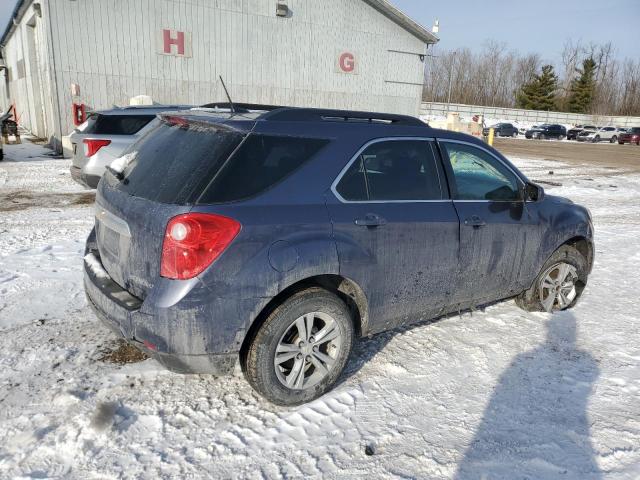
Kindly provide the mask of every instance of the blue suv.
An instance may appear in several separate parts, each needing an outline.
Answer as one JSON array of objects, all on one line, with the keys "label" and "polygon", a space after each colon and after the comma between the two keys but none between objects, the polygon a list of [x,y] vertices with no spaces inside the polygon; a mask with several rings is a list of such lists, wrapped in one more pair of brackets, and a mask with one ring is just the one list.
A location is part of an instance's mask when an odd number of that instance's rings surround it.
[{"label": "blue suv", "polygon": [[108,326],[171,370],[186,373],[230,374],[239,361],[247,380],[261,394],[276,404],[291,405],[315,399],[333,386],[344,369],[355,339],[403,325],[514,297],[521,308],[551,312],[572,307],[583,292],[593,261],[593,226],[588,210],[563,198],[547,195],[493,148],[468,135],[433,129],[413,116],[336,110],[223,104],[213,108],[162,114],[157,125],[107,170],[97,189],[95,226],[87,241],[85,257],[85,287],[90,306]]}]

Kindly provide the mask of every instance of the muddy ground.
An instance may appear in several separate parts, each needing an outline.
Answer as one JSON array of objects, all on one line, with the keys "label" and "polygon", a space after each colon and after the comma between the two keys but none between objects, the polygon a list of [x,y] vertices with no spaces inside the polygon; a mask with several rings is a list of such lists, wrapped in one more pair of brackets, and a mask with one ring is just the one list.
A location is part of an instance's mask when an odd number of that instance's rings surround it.
[{"label": "muddy ground", "polygon": [[34,192],[30,190],[22,189],[12,189],[0,192],[0,212],[23,210],[30,208],[59,208],[71,205],[79,205],[92,204],[95,200],[95,191],[80,192],[50,193]]},{"label": "muddy ground", "polygon": [[590,143],[581,143],[570,141],[507,139],[497,138],[493,145],[507,157],[530,158],[560,161],[575,165],[584,165],[622,169],[631,172],[640,172],[640,147],[635,145],[624,145],[605,143],[594,144]]}]

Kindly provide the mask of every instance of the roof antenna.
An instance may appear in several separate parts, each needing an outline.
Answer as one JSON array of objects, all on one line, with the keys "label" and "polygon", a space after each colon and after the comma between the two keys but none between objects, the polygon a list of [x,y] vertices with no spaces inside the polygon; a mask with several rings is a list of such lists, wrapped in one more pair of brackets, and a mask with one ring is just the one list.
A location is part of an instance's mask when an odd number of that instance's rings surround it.
[{"label": "roof antenna", "polygon": [[232,101],[225,84],[223,80],[221,75],[219,75],[219,78],[220,80],[226,95],[230,106],[230,109],[232,113],[236,113],[235,110],[235,108]]}]

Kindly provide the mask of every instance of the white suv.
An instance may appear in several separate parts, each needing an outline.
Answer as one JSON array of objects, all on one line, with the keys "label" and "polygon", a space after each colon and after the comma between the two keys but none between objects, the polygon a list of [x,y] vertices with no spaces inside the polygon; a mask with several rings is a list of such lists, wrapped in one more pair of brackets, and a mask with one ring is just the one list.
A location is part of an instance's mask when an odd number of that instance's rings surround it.
[{"label": "white suv", "polygon": [[583,131],[578,134],[577,139],[579,141],[588,141],[596,143],[607,139],[611,143],[616,143],[619,133],[617,128],[613,126],[606,126],[599,129],[595,131]]}]

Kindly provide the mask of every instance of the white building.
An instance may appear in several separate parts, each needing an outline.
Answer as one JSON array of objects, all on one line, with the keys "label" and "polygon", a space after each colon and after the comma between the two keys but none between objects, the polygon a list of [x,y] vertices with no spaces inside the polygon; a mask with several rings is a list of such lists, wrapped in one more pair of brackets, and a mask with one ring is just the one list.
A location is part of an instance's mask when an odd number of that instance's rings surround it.
[{"label": "white building", "polygon": [[398,113],[418,114],[423,80],[424,56],[427,47],[439,39],[384,0],[20,0],[0,41],[0,107],[14,104],[20,123],[38,136],[50,138],[56,143],[73,128],[72,103],[85,104],[88,111],[126,105],[132,96],[149,95],[157,103],[201,104],[226,100],[218,75],[222,76],[234,101],[243,102],[384,111]]}]

